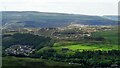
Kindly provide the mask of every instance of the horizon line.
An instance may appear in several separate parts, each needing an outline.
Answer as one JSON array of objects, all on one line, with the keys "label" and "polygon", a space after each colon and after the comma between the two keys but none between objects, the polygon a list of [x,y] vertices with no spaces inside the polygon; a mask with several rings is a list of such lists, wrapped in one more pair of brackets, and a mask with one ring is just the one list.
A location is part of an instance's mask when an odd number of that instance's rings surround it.
[{"label": "horizon line", "polygon": [[46,11],[35,11],[23,10],[18,10],[20,11],[14,10],[5,10],[1,11],[1,12],[5,11],[3,12],[7,11],[5,12],[37,12],[41,13],[39,12],[44,13],[52,13],[65,14],[69,14],[78,15],[82,15],[95,16],[119,16],[119,13],[118,15],[114,14],[106,14],[102,15],[92,14],[84,14],[80,13],[82,14],[78,13],[71,13],[67,12],[69,13],[65,12],[54,12],[48,11],[50,12]]}]

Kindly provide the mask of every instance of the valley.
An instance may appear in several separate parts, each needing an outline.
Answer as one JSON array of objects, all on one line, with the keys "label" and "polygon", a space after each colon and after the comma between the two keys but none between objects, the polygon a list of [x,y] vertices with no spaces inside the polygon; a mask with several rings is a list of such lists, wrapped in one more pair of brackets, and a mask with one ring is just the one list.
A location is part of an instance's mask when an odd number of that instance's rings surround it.
[{"label": "valley", "polygon": [[26,11],[22,12],[8,11],[3,11],[3,19],[2,26],[3,24],[2,31],[2,55],[3,59],[2,60],[3,64],[2,68],[6,68],[10,66],[14,68],[29,67],[30,67],[34,66],[35,68],[46,67],[57,67],[82,68],[99,68],[109,67],[107,68],[114,67],[118,67],[120,66],[120,62],[119,58],[120,56],[119,43],[119,28],[118,21],[114,20],[106,18],[99,16],[80,15],[74,14],[55,13],[37,12],[33,12],[35,11],[29,12]]}]

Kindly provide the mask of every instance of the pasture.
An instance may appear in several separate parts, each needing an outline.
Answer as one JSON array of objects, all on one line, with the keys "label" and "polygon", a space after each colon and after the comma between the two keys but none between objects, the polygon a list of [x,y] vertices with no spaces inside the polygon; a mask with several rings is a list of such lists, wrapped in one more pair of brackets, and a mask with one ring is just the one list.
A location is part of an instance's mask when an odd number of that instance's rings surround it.
[{"label": "pasture", "polygon": [[[61,50],[63,48],[67,48],[74,51],[77,50],[81,50],[79,51],[86,50],[92,50],[90,51],[96,50],[100,50],[104,51],[105,49],[105,51],[112,50],[118,50],[118,45],[112,44],[90,44],[92,45],[88,44],[90,45],[86,44],[82,44],[78,43],[79,44],[75,43],[77,44],[73,44],[73,41],[71,44],[69,41],[69,45],[67,42],[66,44],[68,45],[63,45],[60,43],[55,43],[53,47],[53,48],[57,50]],[[64,41],[64,43],[65,43],[65,42]]]}]

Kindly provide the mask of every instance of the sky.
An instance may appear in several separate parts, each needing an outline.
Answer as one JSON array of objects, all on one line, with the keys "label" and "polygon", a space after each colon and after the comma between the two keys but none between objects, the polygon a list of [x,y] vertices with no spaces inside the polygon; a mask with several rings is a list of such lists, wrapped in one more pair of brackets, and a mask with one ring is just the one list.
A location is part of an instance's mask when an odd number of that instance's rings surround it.
[{"label": "sky", "polygon": [[93,15],[117,15],[118,13],[118,1],[120,0],[0,0],[0,10],[3,11],[33,11],[48,12],[54,12],[63,13],[78,14]]}]

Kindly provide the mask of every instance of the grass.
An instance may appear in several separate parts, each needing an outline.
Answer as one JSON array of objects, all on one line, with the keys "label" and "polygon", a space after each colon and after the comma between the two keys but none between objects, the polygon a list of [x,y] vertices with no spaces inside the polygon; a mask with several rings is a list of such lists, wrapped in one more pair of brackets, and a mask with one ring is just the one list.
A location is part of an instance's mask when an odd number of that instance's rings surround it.
[{"label": "grass", "polygon": [[[118,45],[108,44],[95,44],[91,45],[81,44],[80,43],[75,45],[70,44],[68,45],[63,46],[65,45],[62,46],[60,43],[55,43],[56,44],[52,47],[57,50],[61,50],[63,48],[69,48],[71,50],[75,50],[73,51],[77,50],[81,50],[79,51],[86,50],[118,50]],[[57,46],[55,45],[57,44]],[[58,45],[59,44],[61,45]]]},{"label": "grass", "polygon": [[87,44],[85,43],[71,42],[65,42],[67,41],[63,42],[58,42],[53,45],[53,48],[60,51],[62,48],[69,48],[71,50],[82,50],[80,51],[85,50],[106,50],[104,51],[111,50],[118,50],[118,43],[119,41],[118,40],[119,36],[117,35],[119,35],[117,27],[115,27],[114,30],[100,31],[99,31],[92,33],[92,37],[101,37],[105,38],[105,43],[104,44],[100,43],[102,44],[89,44],[91,43]]},{"label": "grass", "polygon": [[42,66],[70,66],[68,63],[64,62],[58,62],[50,60],[43,59],[37,58],[24,58],[20,57],[6,56],[8,57],[3,57],[2,62],[3,66],[2,64],[3,67],[2,68],[6,67],[4,66],[10,66],[8,67],[12,66],[15,67],[24,66],[33,67],[34,65],[34,67],[37,66],[38,66],[38,68]]},{"label": "grass", "polygon": [[118,30],[110,30],[106,31],[101,31],[93,33],[92,36],[95,37],[101,36],[105,38],[106,39],[106,43],[114,44],[118,44],[118,40],[119,36]]}]

